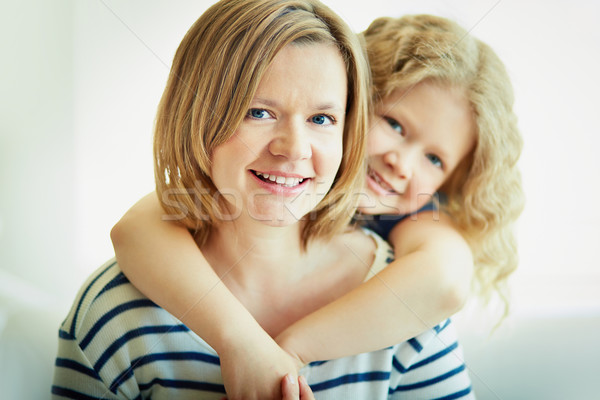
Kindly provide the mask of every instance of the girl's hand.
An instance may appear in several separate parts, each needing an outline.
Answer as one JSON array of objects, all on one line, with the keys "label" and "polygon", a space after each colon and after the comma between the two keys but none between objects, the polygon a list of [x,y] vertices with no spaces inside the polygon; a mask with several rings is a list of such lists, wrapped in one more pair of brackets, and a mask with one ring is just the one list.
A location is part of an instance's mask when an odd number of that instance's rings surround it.
[{"label": "girl's hand", "polygon": [[281,384],[282,396],[282,400],[315,400],[314,396],[310,387],[303,376],[299,376],[296,381],[295,377],[289,374],[283,378]]},{"label": "girl's hand", "polygon": [[[282,400],[282,378],[285,382],[285,376],[291,376],[295,382],[298,375],[298,371],[302,366],[301,362],[290,355],[282,349],[269,337],[268,340],[250,343],[246,341],[234,347],[230,347],[220,355],[221,371],[228,400]],[[294,397],[289,397],[289,393],[285,400],[291,399],[298,400],[298,394]],[[291,385],[296,387],[296,393],[299,389],[298,385]]]}]

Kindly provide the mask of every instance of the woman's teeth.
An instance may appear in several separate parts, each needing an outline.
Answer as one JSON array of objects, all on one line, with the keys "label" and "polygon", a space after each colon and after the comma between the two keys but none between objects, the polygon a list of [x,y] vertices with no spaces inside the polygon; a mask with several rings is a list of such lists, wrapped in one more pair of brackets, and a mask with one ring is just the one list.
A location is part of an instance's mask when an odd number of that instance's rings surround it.
[{"label": "woman's teeth", "polygon": [[298,185],[304,181],[304,179],[291,177],[285,177],[273,175],[268,174],[255,171],[255,175],[265,181],[269,181],[286,187],[293,187]]}]

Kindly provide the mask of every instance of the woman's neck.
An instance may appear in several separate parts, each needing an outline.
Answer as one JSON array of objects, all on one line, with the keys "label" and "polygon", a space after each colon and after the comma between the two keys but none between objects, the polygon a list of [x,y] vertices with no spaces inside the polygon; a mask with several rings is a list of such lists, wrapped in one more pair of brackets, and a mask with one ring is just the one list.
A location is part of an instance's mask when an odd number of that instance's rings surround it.
[{"label": "woman's neck", "polygon": [[[222,224],[211,233],[207,242],[201,249],[206,258],[223,282],[250,312],[263,328],[274,337],[289,325],[311,312],[334,300],[362,282],[371,264],[374,251],[374,243],[361,232],[355,231],[337,235],[333,239],[325,241],[315,240],[310,242],[308,250],[304,252],[300,245],[300,224],[293,229],[286,227],[264,227],[253,229],[240,229],[234,223]],[[235,234],[243,231],[243,235]]]},{"label": "woman's neck", "polygon": [[212,230],[207,241],[201,248],[202,252],[218,275],[233,280],[242,285],[252,285],[256,282],[266,283],[270,281],[275,281],[292,279],[298,271],[296,267],[304,254],[301,247],[301,224],[285,227],[275,227],[262,224],[246,224],[242,227],[239,221],[229,221],[220,224]]}]

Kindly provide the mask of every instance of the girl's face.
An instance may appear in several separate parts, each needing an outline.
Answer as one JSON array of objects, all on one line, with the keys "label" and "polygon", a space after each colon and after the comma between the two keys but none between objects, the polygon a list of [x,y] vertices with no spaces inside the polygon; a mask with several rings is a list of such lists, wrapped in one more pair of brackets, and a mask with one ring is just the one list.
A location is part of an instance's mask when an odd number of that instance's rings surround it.
[{"label": "girl's face", "polygon": [[422,82],[407,90],[397,90],[377,105],[368,135],[368,170],[365,194],[361,197],[360,212],[367,214],[406,214],[416,211],[426,204],[450,175],[460,162],[474,147],[476,140],[476,130],[471,108],[463,90],[449,86],[443,86],[429,82]]},{"label": "girl's face", "polygon": [[347,82],[346,67],[341,55],[333,44],[288,45],[279,52],[263,77],[243,121],[231,139],[215,149],[212,159],[212,179],[218,190],[228,201],[233,215],[229,218],[245,218],[276,226],[285,226],[297,221],[312,210],[328,192],[334,180],[342,158],[344,121],[347,95]]}]

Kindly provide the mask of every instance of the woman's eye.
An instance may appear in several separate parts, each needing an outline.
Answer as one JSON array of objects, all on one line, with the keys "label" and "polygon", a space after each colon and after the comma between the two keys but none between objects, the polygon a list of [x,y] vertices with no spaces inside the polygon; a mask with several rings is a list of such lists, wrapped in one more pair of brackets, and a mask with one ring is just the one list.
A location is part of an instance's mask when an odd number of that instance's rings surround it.
[{"label": "woman's eye", "polygon": [[404,130],[401,124],[397,121],[392,118],[386,117],[384,117],[387,122],[390,126],[390,127],[401,135],[403,136],[404,134]]},{"label": "woman's eye", "polygon": [[266,110],[257,108],[253,108],[248,110],[247,115],[248,116],[255,119],[263,119],[269,117],[269,113]]},{"label": "woman's eye", "polygon": [[323,114],[312,116],[310,121],[318,125],[331,125],[335,123],[335,119],[333,117]]},{"label": "woman's eye", "polygon": [[426,156],[431,163],[435,166],[441,169],[443,168],[443,164],[441,159],[437,156],[433,154],[427,154]]}]

